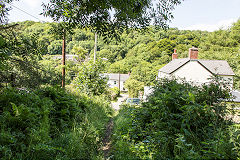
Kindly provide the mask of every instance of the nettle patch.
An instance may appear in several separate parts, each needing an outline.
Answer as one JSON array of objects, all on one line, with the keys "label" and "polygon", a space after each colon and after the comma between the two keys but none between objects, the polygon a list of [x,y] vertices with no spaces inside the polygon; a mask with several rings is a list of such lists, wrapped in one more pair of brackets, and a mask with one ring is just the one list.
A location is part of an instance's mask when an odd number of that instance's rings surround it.
[{"label": "nettle patch", "polygon": [[[238,126],[234,125],[231,119],[227,119],[225,118],[232,110],[221,100],[230,98],[228,91],[222,88],[217,82],[207,86],[197,87],[184,82],[179,84],[176,80],[163,80],[156,85],[154,93],[149,97],[147,102],[143,103],[140,107],[135,107],[125,106],[121,109],[117,118],[116,119],[116,124],[114,140],[114,149],[113,154],[118,158],[122,156],[129,158],[136,156],[141,159],[164,159],[168,158],[173,159],[178,158],[195,159],[230,158],[235,158],[239,157],[239,145],[240,139],[236,136],[239,131]],[[125,147],[128,149],[123,149]]]}]

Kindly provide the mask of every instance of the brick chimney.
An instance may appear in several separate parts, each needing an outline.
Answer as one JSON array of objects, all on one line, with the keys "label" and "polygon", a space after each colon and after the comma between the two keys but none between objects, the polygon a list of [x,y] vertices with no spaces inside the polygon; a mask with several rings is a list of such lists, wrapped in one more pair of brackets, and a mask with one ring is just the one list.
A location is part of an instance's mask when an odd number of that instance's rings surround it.
[{"label": "brick chimney", "polygon": [[179,58],[178,57],[177,52],[176,54],[176,49],[174,49],[174,53],[172,55],[172,60]]},{"label": "brick chimney", "polygon": [[198,48],[192,47],[193,48],[189,48],[189,59],[198,59]]}]

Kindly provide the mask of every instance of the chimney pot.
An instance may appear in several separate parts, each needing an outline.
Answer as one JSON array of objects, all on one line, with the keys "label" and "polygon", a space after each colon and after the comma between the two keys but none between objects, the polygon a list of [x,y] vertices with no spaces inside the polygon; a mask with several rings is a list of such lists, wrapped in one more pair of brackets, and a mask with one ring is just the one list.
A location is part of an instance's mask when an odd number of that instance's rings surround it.
[{"label": "chimney pot", "polygon": [[198,48],[193,47],[189,49],[189,59],[198,59]]},{"label": "chimney pot", "polygon": [[173,60],[178,58],[178,54],[176,53],[176,49],[174,49],[174,53],[172,55],[172,60]]}]

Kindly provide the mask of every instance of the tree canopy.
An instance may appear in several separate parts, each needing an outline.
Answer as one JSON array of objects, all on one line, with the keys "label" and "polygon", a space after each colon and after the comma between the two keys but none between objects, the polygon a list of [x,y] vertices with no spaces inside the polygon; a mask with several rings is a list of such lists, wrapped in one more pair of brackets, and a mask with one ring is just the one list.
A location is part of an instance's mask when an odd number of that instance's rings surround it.
[{"label": "tree canopy", "polygon": [[50,3],[42,5],[44,8],[43,15],[52,17],[54,21],[62,21],[72,25],[77,25],[81,27],[86,27],[91,28],[97,31],[101,34],[106,36],[110,36],[122,30],[122,28],[128,27],[141,28],[145,28],[151,24],[165,28],[167,26],[166,22],[173,18],[172,11],[176,5],[180,4],[182,0],[159,0],[155,1],[151,0],[117,0],[119,1],[111,0],[88,0],[90,1],[82,0],[50,0]]},{"label": "tree canopy", "polygon": [[8,20],[7,15],[8,15],[8,11],[12,8],[8,5],[13,1],[15,0],[1,0],[0,3],[0,24],[6,24]]}]

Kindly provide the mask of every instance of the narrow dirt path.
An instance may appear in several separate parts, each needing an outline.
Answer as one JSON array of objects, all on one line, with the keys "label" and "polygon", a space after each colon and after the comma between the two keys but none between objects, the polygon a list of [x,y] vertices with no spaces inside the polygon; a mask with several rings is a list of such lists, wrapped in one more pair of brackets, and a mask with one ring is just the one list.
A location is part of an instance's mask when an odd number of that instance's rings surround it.
[{"label": "narrow dirt path", "polygon": [[128,94],[121,94],[117,101],[118,102],[112,102],[112,104],[111,104],[114,110],[116,111],[120,109],[120,105],[124,102],[125,102],[128,97]]},{"label": "narrow dirt path", "polygon": [[[101,149],[103,151],[104,155],[104,159],[110,159],[110,155],[109,155],[111,148],[111,138],[113,130],[114,125],[113,118],[111,118],[106,127],[106,130],[105,135],[102,141],[103,145]],[[114,110],[116,111],[120,109],[120,106],[128,96],[127,94],[122,94],[118,99],[118,101],[111,104]]]},{"label": "narrow dirt path", "polygon": [[102,150],[104,154],[104,159],[108,159],[109,158],[109,154],[111,147],[111,137],[114,124],[113,119],[111,118],[107,125],[105,135],[105,137],[104,137],[102,142],[103,144]]}]

